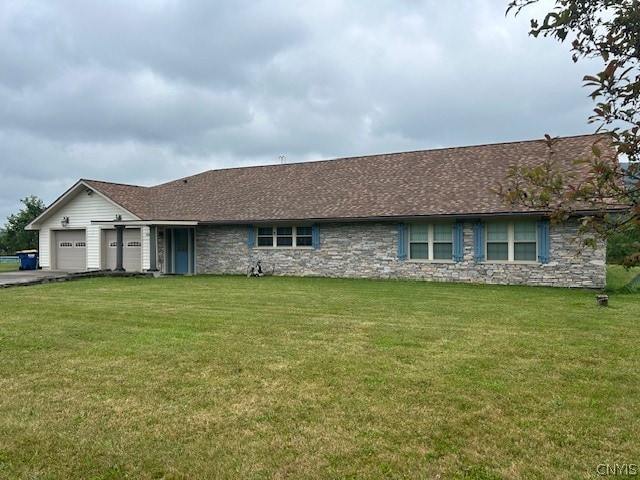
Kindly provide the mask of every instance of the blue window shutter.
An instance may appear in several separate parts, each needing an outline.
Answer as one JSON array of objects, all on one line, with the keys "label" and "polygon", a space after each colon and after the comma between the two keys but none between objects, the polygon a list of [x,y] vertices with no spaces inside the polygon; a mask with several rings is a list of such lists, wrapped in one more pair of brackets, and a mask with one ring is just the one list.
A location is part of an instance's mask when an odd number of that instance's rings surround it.
[{"label": "blue window shutter", "polygon": [[550,262],[550,223],[549,219],[541,219],[538,223],[537,227],[538,241],[538,261],[543,264]]},{"label": "blue window shutter", "polygon": [[312,246],[314,250],[316,250],[320,249],[320,226],[317,224],[313,224],[312,227]]},{"label": "blue window shutter", "polygon": [[475,262],[483,262],[485,259],[485,225],[482,221],[477,221],[473,223],[474,253],[473,257]]},{"label": "blue window shutter", "polygon": [[255,227],[251,226],[246,227],[247,239],[247,246],[250,250],[251,249],[255,248]]},{"label": "blue window shutter", "polygon": [[464,223],[461,221],[456,221],[453,226],[453,260],[456,262],[462,262],[464,255]]},{"label": "blue window shutter", "polygon": [[397,230],[398,234],[397,237],[398,242],[397,249],[397,256],[398,260],[403,261],[407,259],[408,234],[408,228],[407,224],[401,223],[397,225]]}]

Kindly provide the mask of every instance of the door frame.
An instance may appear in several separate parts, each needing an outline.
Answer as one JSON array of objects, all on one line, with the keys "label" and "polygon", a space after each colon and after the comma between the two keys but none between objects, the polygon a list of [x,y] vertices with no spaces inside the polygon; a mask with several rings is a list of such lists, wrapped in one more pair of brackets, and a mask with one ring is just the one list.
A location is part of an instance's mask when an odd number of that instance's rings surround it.
[{"label": "door frame", "polygon": [[[86,228],[80,228],[76,229],[52,230],[52,244],[50,250],[53,254],[51,264],[54,270],[59,270],[63,269],[59,264],[60,258],[59,245],[61,240],[59,236],[66,233],[70,235],[81,233],[83,234],[83,240],[80,241],[84,243],[84,250],[83,269],[74,269],[64,268],[64,270],[75,271],[86,271],[88,263],[87,252],[87,232]],[[77,248],[75,245],[79,241],[74,239],[74,249]]]},{"label": "door frame", "polygon": [[[195,228],[191,227],[186,227],[184,228],[167,228],[165,232],[166,271],[165,273],[172,274],[196,274],[195,261]],[[187,271],[183,272],[176,272],[176,231],[180,234],[186,233],[187,237]]]}]

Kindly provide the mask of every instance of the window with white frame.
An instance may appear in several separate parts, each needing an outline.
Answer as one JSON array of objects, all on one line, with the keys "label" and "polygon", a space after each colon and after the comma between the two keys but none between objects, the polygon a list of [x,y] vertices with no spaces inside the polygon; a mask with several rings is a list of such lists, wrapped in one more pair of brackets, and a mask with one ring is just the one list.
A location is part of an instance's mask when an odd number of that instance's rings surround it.
[{"label": "window with white frame", "polygon": [[409,258],[413,260],[452,260],[453,256],[453,229],[451,223],[436,223],[434,224],[413,224],[409,226]]},{"label": "window with white frame", "polygon": [[296,227],[296,247],[312,247],[312,227]]},{"label": "window with white frame", "polygon": [[274,227],[259,227],[257,233],[257,238],[258,242],[257,243],[258,247],[274,247]]},{"label": "window with white frame", "polygon": [[503,222],[488,222],[486,225],[486,261],[536,261],[537,257],[537,236],[536,223],[533,221],[507,221]]},{"label": "window with white frame", "polygon": [[275,227],[257,227],[257,247],[291,248],[312,247],[312,227],[279,226]]}]

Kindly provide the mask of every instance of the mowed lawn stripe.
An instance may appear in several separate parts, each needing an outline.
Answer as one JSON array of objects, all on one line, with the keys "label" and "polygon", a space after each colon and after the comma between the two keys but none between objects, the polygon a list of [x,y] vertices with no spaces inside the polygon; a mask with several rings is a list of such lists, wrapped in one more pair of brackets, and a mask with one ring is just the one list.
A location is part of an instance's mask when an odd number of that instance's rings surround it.
[{"label": "mowed lawn stripe", "polygon": [[0,291],[0,478],[436,478],[598,478],[596,467],[602,463],[639,463],[637,441],[640,431],[639,295],[612,293],[609,308],[596,308],[594,292],[560,289],[442,284],[416,282],[267,277],[259,278],[202,276],[152,279],[95,279]]}]

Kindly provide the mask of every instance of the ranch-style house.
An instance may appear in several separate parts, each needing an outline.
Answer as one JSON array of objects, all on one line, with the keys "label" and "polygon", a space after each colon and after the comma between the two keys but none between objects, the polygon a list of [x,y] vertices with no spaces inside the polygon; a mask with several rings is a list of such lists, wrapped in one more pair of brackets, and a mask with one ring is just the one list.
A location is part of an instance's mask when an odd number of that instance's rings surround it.
[{"label": "ranch-style house", "polygon": [[[157,271],[167,274],[245,274],[248,266],[260,259],[264,268],[278,275],[410,279],[437,281],[599,288],[605,285],[605,244],[583,250],[576,240],[580,216],[591,212],[585,208],[563,224],[551,225],[545,211],[509,205],[489,189],[505,181],[510,166],[538,165],[548,157],[548,146],[544,140],[529,141],[376,155],[320,161],[213,170],[155,186],[147,187],[81,179],[65,192],[26,228],[39,231],[40,266],[45,269],[86,271],[118,268],[135,271]],[[589,156],[597,136],[562,137],[554,145],[554,161],[563,168],[574,169],[573,161]]]}]

